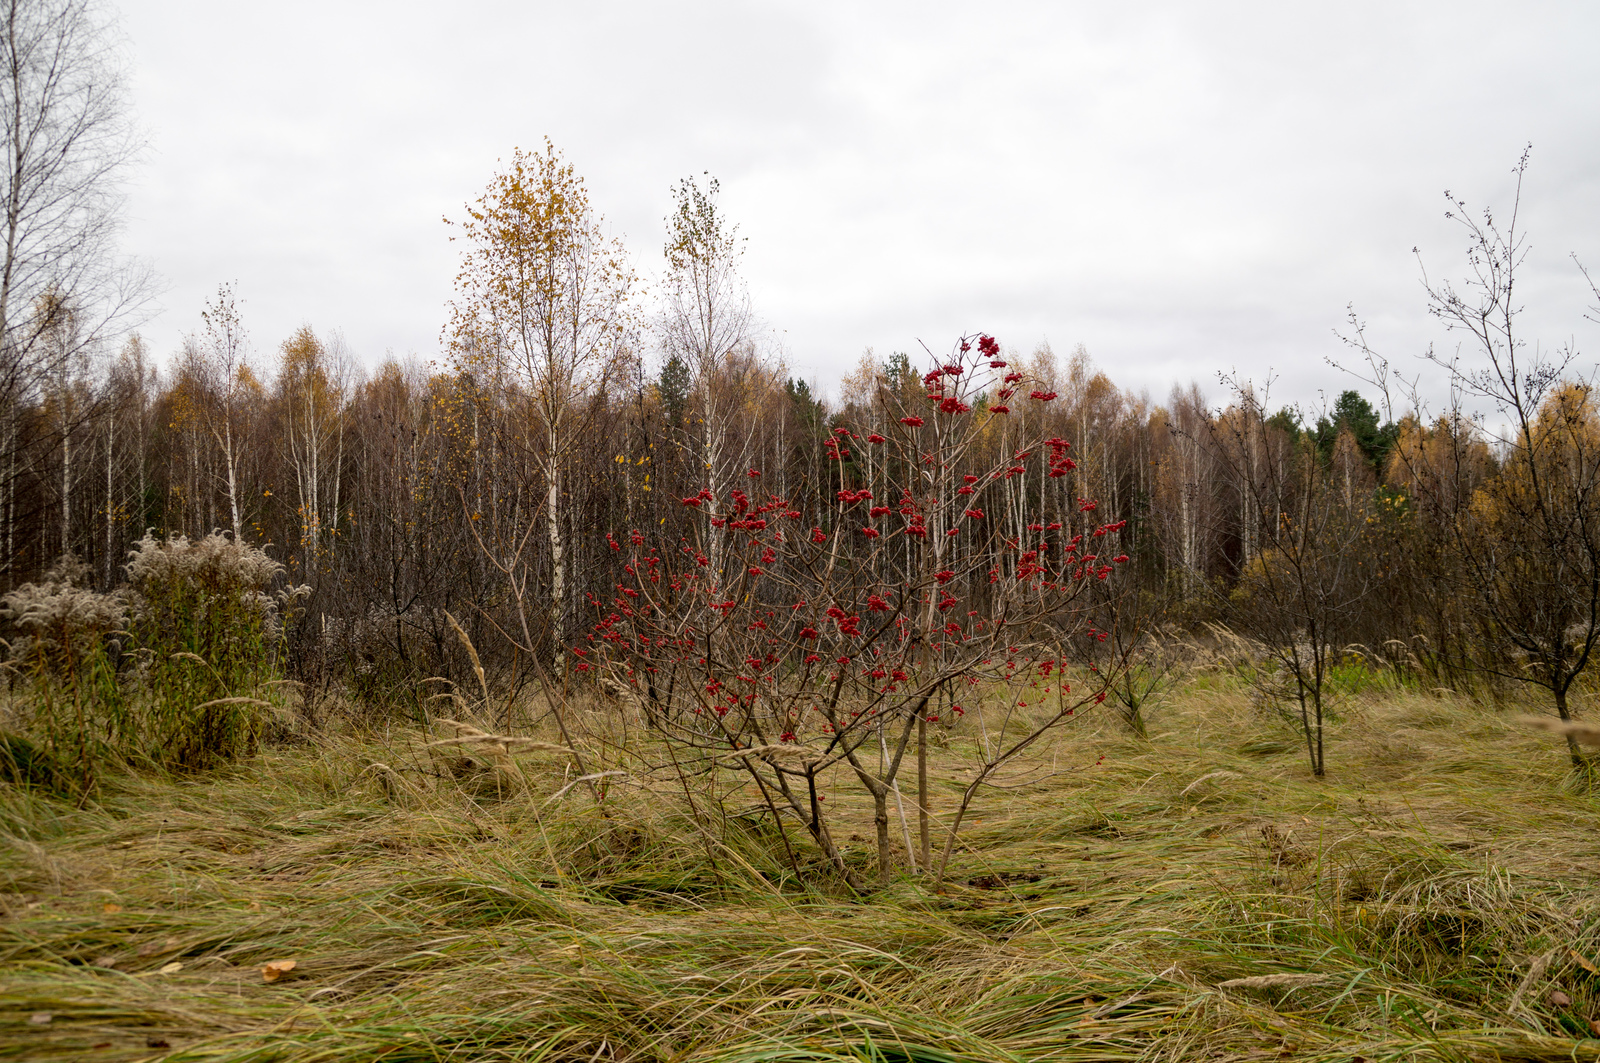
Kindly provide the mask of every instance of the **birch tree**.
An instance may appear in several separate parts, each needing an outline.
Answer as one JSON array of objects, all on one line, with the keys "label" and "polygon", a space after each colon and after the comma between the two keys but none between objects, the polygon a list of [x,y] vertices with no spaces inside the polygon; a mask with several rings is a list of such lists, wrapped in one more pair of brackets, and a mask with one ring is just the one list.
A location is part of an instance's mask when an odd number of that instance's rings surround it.
[{"label": "birch tree", "polygon": [[87,351],[81,343],[78,316],[73,307],[55,291],[43,295],[36,305],[34,315],[41,347],[50,370],[44,398],[59,437],[59,475],[60,529],[58,554],[64,558],[73,552],[73,509],[76,435],[82,421],[93,405],[87,392]]},{"label": "birch tree", "polygon": [[[18,453],[50,445],[51,439],[32,439],[21,428],[24,407],[59,380],[69,363],[111,338],[139,308],[148,289],[145,273],[116,256],[115,241],[120,225],[120,174],[139,146],[125,113],[123,67],[108,20],[90,0],[0,0],[0,293],[0,467],[5,473],[6,545],[14,547],[15,483],[22,466]],[[44,304],[71,309],[72,329],[64,331],[57,314],[38,312]],[[71,451],[64,454],[65,475],[71,476]],[[62,499],[64,519],[70,520],[70,499]]]},{"label": "birch tree", "polygon": [[331,345],[324,345],[309,326],[302,326],[282,345],[278,387],[285,427],[281,441],[294,476],[301,545],[309,573],[329,548],[340,512],[345,440],[345,409],[350,371],[349,361],[337,333]]},{"label": "birch tree", "polygon": [[[690,368],[697,405],[695,420],[706,483],[712,496],[705,508],[705,519],[712,521],[726,518],[720,507],[736,483],[741,449],[731,437],[736,405],[758,381],[747,379],[730,382],[729,377],[761,376],[759,359],[735,357],[741,353],[750,354],[754,320],[747,288],[737,269],[745,247],[736,225],[730,226],[718,205],[719,182],[712,177],[704,190],[690,177],[673,188],[674,210],[667,218],[668,237],[664,250],[669,269],[663,291],[664,309],[660,325],[669,365],[676,359]],[[715,573],[723,570],[720,538],[711,536],[710,566]],[[776,380],[759,382],[769,387]]]},{"label": "birch tree", "polygon": [[[451,223],[464,246],[447,339],[459,364],[481,380],[508,377],[527,416],[507,418],[506,444],[523,449],[543,476],[543,526],[549,550],[548,619],[553,644],[564,644],[570,587],[562,472],[577,441],[586,400],[610,384],[632,327],[631,300],[636,280],[619,240],[607,236],[574,169],[547,140],[543,154],[516,150],[507,169],[493,178],[483,196],[466,207],[466,219]],[[492,562],[510,579],[519,605],[526,600],[532,575],[528,553],[532,522],[520,506],[506,529],[482,542]],[[520,610],[516,637],[531,653],[535,634],[525,608]]]},{"label": "birch tree", "polygon": [[246,365],[247,339],[232,285],[224,283],[202,313],[205,339],[200,349],[200,370],[216,400],[207,406],[206,427],[217,448],[221,462],[219,473],[227,501],[231,532],[236,542],[242,539],[241,502],[241,468],[245,435],[239,424],[241,394],[251,383]]}]

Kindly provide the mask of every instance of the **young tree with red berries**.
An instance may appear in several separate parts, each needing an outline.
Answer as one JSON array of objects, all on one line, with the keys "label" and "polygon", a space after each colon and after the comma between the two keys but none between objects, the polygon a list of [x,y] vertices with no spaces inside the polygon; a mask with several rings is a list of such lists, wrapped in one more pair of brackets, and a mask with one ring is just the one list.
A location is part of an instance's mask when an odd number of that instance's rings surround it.
[{"label": "young tree with red berries", "polygon": [[[724,578],[711,566],[708,536],[657,543],[640,531],[607,538],[622,558],[622,575],[609,598],[595,597],[601,619],[576,653],[580,671],[593,671],[634,699],[683,765],[732,764],[750,781],[777,824],[797,818],[840,875],[860,887],[830,833],[823,788],[841,769],[869,793],[873,806],[880,879],[893,873],[891,803],[898,809],[908,858],[917,867],[899,778],[914,736],[925,736],[928,723],[951,723],[977,731],[978,763],[958,809],[948,818],[941,873],[963,816],[982,786],[1049,731],[1103,698],[1103,676],[1064,675],[1070,640],[1099,637],[1086,623],[1086,585],[1109,578],[1126,555],[1109,556],[1124,522],[1099,523],[1092,500],[1082,500],[1077,522],[1033,522],[1028,540],[1004,537],[984,510],[1001,485],[1043,460],[1054,477],[1074,468],[1063,440],[1034,441],[997,463],[977,462],[977,442],[1024,392],[1036,403],[1054,399],[1009,369],[992,337],[964,340],[922,378],[925,389],[911,402],[888,396],[901,414],[887,435],[837,427],[825,446],[836,485],[823,506],[808,511],[789,498],[763,491],[760,470],[748,469],[746,485],[717,500],[709,487],[681,501],[689,509],[717,502],[727,515],[709,521],[724,560]],[[918,803],[922,816],[921,869],[929,869],[927,747],[917,742]],[[875,450],[873,483],[862,482],[862,451]]]}]

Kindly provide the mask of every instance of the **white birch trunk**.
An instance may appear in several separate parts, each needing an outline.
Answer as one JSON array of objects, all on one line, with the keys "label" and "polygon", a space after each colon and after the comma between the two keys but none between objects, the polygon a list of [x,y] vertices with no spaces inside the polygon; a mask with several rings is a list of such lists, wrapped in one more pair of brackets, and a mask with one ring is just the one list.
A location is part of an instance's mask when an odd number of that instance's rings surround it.
[{"label": "white birch trunk", "polygon": [[548,433],[547,480],[547,524],[551,555],[551,627],[553,647],[554,669],[558,677],[564,676],[566,670],[564,616],[566,600],[567,573],[564,540],[561,524],[559,455],[557,450],[558,434],[556,426],[552,425]]}]

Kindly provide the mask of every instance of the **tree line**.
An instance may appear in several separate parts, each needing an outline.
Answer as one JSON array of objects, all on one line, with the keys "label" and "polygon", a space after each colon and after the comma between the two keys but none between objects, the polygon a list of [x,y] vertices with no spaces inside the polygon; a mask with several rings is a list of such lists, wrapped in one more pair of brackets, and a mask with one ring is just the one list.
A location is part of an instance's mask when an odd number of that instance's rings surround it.
[{"label": "tree line", "polygon": [[[364,362],[338,335],[304,326],[262,351],[252,343],[237,292],[221,285],[178,350],[162,358],[128,328],[146,290],[144,274],[115,255],[116,175],[137,146],[120,115],[121,74],[90,3],[40,0],[10,5],[4,51],[5,247],[0,286],[0,593],[70,570],[102,591],[119,585],[131,547],[147,535],[201,537],[220,528],[236,541],[271,545],[290,583],[309,587],[284,625],[285,661],[306,687],[377,705],[426,698],[426,678],[464,674],[455,618],[467,627],[487,669],[505,686],[573,681],[566,669],[630,573],[618,537],[699,556],[709,590],[740,580],[731,532],[768,504],[828,540],[870,499],[870,522],[845,529],[873,540],[872,585],[917,581],[928,535],[960,536],[938,552],[941,591],[982,610],[1002,608],[1001,574],[1024,568],[1051,582],[1045,555],[1116,525],[1121,568],[1099,626],[1130,649],[1161,630],[1219,622],[1255,639],[1304,726],[1315,770],[1330,675],[1352,652],[1413,669],[1435,683],[1533,684],[1547,690],[1564,722],[1600,631],[1600,451],[1589,379],[1578,351],[1525,346],[1513,286],[1526,249],[1516,222],[1449,203],[1469,242],[1461,283],[1428,282],[1428,311],[1468,341],[1464,356],[1425,358],[1429,380],[1399,376],[1352,320],[1353,385],[1326,411],[1274,408],[1258,382],[1222,376],[1219,403],[1191,383],[1159,401],[1118,388],[1082,350],[1013,349],[980,332],[958,340],[954,352],[864,354],[830,403],[792,373],[767,341],[739,269],[745,241],[720,208],[717,181],[686,179],[673,188],[659,284],[647,300],[635,265],[590,204],[583,181],[552,144],[514,156],[450,225],[461,261],[437,359]],[[908,491],[951,418],[965,418],[959,448],[939,451],[939,476],[981,469],[927,496],[971,520],[928,516]],[[1104,560],[1073,545],[1074,578],[1103,572]],[[1442,383],[1452,398],[1432,412],[1421,396]]]},{"label": "tree line", "polygon": [[[119,585],[129,549],[148,530],[199,537],[217,528],[272,549],[292,581],[314,588],[291,632],[301,672],[332,672],[377,697],[449,667],[457,645],[444,614],[464,618],[489,657],[516,656],[498,628],[553,664],[619,577],[605,534],[641,529],[662,543],[706,533],[741,488],[780,495],[827,525],[834,494],[892,480],[868,439],[888,432],[897,410],[924,393],[920,366],[906,353],[863,357],[828,403],[745,334],[710,358],[646,346],[642,329],[614,347],[592,385],[562,395],[478,350],[434,364],[392,358],[366,370],[338,336],[302,327],[265,356],[250,353],[233,291],[224,287],[205,309],[203,325],[162,368],[137,335],[100,363],[87,356],[58,385],[40,389],[19,409],[0,504],[0,586],[9,591],[69,556],[84,562],[97,588]],[[990,512],[995,540],[1031,537],[1021,519],[1080,526],[1080,500],[1096,499],[1098,517],[1127,521],[1132,566],[1126,582],[1168,623],[1218,619],[1260,629],[1245,591],[1277,544],[1284,515],[1316,491],[1367,527],[1381,527],[1361,600],[1339,620],[1337,641],[1372,645],[1429,632],[1442,647],[1449,640],[1420,555],[1380,547],[1414,511],[1400,454],[1437,444],[1439,429],[1408,418],[1383,423],[1372,404],[1351,389],[1321,418],[1264,408],[1247,385],[1215,410],[1197,386],[1175,389],[1161,404],[1119,388],[1080,347],[1064,359],[1046,345],[1004,357],[1034,384],[1031,397],[985,394],[974,414],[987,419],[972,459],[992,465],[1024,434],[1065,441],[1074,467],[1061,477],[1040,466],[971,500]],[[1478,440],[1461,475],[1467,492],[1501,467],[1488,441]],[[536,605],[524,630],[508,610],[517,597]],[[694,508],[682,503],[705,489],[713,498]]]}]

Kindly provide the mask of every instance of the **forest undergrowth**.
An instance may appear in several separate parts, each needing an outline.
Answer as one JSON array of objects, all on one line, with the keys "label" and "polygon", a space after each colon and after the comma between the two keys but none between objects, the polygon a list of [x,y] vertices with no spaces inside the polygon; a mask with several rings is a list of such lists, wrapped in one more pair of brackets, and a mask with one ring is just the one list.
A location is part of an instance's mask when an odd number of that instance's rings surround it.
[{"label": "forest undergrowth", "polygon": [[[591,706],[585,760],[595,786],[580,782],[556,743],[498,750],[444,743],[449,730],[368,732],[269,745],[255,757],[205,775],[109,775],[88,803],[17,785],[0,787],[0,1058],[72,1060],[836,1060],[933,1061],[1290,1059],[1600,1060],[1600,799],[1569,780],[1565,754],[1508,710],[1457,697],[1381,690],[1350,701],[1331,740],[1327,778],[1310,777],[1298,731],[1259,709],[1232,677],[1199,677],[1174,694],[1139,742],[1108,714],[1057,734],[1034,763],[1051,766],[990,793],[967,827],[943,889],[908,874],[856,897],[796,828],[788,831],[803,881],[760,804],[737,791],[737,774],[693,780],[651,772],[603,735],[615,711]],[[829,794],[846,858],[872,866],[872,802],[844,781]],[[958,759],[976,731],[970,719],[935,754]],[[944,771],[935,809],[955,803],[960,776]]]}]

